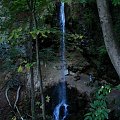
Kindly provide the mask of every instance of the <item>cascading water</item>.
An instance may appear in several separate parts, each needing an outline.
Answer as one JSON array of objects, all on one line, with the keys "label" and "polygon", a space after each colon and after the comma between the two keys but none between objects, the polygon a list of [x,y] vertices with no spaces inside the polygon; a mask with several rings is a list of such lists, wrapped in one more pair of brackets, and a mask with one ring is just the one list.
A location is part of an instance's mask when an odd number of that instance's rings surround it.
[{"label": "cascading water", "polygon": [[65,75],[66,66],[65,59],[65,19],[64,6],[64,2],[61,2],[60,11],[60,24],[62,35],[61,34],[60,45],[60,53],[61,69],[61,77],[59,86],[58,91],[59,89],[59,94],[58,99],[59,97],[59,102],[57,106],[55,107],[53,115],[54,115],[54,120],[64,120],[66,118],[67,114],[67,106],[68,106],[66,102],[66,87],[65,80],[66,82]]}]

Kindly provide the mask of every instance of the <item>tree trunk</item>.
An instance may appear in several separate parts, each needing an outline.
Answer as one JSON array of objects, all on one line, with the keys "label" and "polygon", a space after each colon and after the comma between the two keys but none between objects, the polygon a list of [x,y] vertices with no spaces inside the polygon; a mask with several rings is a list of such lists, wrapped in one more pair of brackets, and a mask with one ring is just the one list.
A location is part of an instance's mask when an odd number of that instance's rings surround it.
[{"label": "tree trunk", "polygon": [[[45,99],[43,91],[43,84],[42,80],[44,80],[42,78],[41,67],[39,55],[39,50],[38,39],[38,35],[36,38],[36,54],[37,68],[37,77],[40,82],[40,91],[42,106],[42,114],[43,120],[46,120],[45,105]],[[34,11],[33,13],[33,17],[36,30],[38,28],[37,23],[37,21],[36,16]]]},{"label": "tree trunk", "polygon": [[32,120],[35,120],[35,100],[34,87],[34,82],[33,71],[33,67],[30,68],[31,80],[31,110],[32,116]]},{"label": "tree trunk", "polygon": [[[33,70],[33,66],[30,67],[30,71],[31,79],[30,77],[31,81],[31,110],[32,116],[32,120],[35,120],[35,99],[34,86],[34,75],[32,74],[34,74]],[[32,55],[33,57],[32,48],[32,36],[30,36],[29,47],[29,55],[30,53],[29,58],[29,63],[32,63],[32,58],[33,60]],[[30,32],[32,30],[33,26],[33,21],[31,17],[30,18]]]},{"label": "tree trunk", "polygon": [[117,45],[117,41],[115,41],[114,34],[112,29],[112,25],[111,16],[109,12],[108,4],[107,0],[96,0],[97,4],[98,11],[100,19],[102,30],[105,44],[108,54],[113,65],[120,79],[120,49],[118,43]]},{"label": "tree trunk", "polygon": [[[42,75],[41,71],[41,67],[39,55],[39,49],[38,40],[38,36],[36,39],[36,54],[37,68],[37,77],[40,82],[40,91],[42,106],[42,114],[43,120],[46,120],[45,107],[45,100],[43,90]],[[31,16],[33,20],[33,23],[36,30],[38,28],[37,24],[36,13],[35,15],[36,11],[36,8],[35,10],[36,4],[36,0],[26,0],[30,11],[31,11]]]}]

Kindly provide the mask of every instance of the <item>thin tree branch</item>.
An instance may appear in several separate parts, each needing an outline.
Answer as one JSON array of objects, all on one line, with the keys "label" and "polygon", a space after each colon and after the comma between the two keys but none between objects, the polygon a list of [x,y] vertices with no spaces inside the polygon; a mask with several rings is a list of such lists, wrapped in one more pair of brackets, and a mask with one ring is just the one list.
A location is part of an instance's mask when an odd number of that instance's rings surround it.
[{"label": "thin tree branch", "polygon": [[[5,95],[10,107],[13,108],[11,109],[16,108],[17,111],[21,119],[22,120],[24,120],[20,113],[20,112],[16,104],[17,104],[19,98],[19,94],[21,87],[20,85],[17,90],[15,104],[14,102],[14,107],[12,107],[12,106],[8,97],[8,93],[9,87],[6,88]],[[13,110],[14,114],[15,114],[14,110]]]},{"label": "thin tree branch", "polygon": [[8,97],[8,93],[9,87],[7,87],[5,93],[6,98],[10,107],[12,108],[12,106]]},{"label": "thin tree branch", "polygon": [[20,112],[16,104],[17,104],[19,98],[19,94],[21,87],[20,85],[17,90],[15,103],[14,104],[14,109],[15,107],[21,119],[22,120],[23,120],[23,117],[22,117]]},{"label": "thin tree branch", "polygon": [[16,101],[15,99],[14,108],[15,108],[19,98],[19,94],[21,87],[20,85],[19,88],[17,90]]},{"label": "thin tree branch", "polygon": [[30,1],[31,0],[26,0],[27,3],[30,10],[31,11],[32,11],[32,7]]}]

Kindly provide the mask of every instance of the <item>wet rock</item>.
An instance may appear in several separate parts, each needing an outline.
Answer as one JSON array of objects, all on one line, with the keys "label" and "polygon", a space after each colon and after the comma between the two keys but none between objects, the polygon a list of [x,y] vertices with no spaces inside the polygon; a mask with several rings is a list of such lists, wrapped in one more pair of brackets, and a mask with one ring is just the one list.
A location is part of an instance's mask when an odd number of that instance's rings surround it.
[{"label": "wet rock", "polygon": [[[67,100],[68,108],[67,106],[68,110],[68,115],[66,119],[64,120],[77,120],[82,119],[82,120],[84,119],[84,115],[87,111],[89,102],[89,98],[86,93],[80,93],[77,89],[72,87],[70,88],[67,87]],[[45,92],[45,96],[46,95],[50,96],[50,102],[46,104],[46,107],[49,108],[47,111],[48,116],[49,115],[53,114],[53,111],[55,107],[58,103],[59,102],[58,95],[58,85],[60,84],[55,85],[57,86],[53,86],[46,88]]]}]

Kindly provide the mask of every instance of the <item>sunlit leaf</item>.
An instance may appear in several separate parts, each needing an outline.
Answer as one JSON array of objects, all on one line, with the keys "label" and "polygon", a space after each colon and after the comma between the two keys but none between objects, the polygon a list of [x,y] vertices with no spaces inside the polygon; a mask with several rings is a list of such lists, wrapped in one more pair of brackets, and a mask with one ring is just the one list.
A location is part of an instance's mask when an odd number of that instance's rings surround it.
[{"label": "sunlit leaf", "polygon": [[41,104],[38,100],[35,104],[38,106]]},{"label": "sunlit leaf", "polygon": [[46,102],[48,102],[49,104],[50,100],[50,98],[47,94],[46,98]]},{"label": "sunlit leaf", "polygon": [[43,109],[43,105],[40,105],[40,108]]},{"label": "sunlit leaf", "polygon": [[87,116],[87,118],[86,116],[84,120],[92,120],[92,117],[91,116]]},{"label": "sunlit leaf", "polygon": [[30,65],[28,62],[25,66],[28,71],[29,71],[31,66]]},{"label": "sunlit leaf", "polygon": [[22,72],[23,70],[22,66],[20,65],[18,69],[18,72]]},{"label": "sunlit leaf", "polygon": [[84,38],[82,37],[84,36],[80,35],[80,39]]},{"label": "sunlit leaf", "polygon": [[10,120],[17,120],[15,116]]}]

